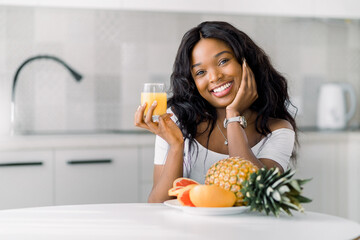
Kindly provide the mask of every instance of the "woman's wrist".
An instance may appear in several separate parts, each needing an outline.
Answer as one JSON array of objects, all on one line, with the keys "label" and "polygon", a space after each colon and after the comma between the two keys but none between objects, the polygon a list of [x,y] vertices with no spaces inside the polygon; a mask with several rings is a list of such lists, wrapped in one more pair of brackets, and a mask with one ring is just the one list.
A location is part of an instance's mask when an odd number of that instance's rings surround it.
[{"label": "woman's wrist", "polygon": [[239,111],[232,109],[226,109],[226,116],[227,120],[229,118],[236,117],[241,115]]},{"label": "woman's wrist", "polygon": [[171,149],[174,150],[183,150],[184,146],[184,141],[182,140],[183,141],[178,141],[174,143],[170,144],[169,144]]}]

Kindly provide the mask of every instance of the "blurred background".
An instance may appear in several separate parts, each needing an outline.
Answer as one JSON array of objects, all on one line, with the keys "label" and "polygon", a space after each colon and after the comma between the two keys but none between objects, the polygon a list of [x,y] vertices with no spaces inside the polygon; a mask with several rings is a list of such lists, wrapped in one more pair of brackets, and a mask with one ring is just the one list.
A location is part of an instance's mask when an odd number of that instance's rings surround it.
[{"label": "blurred background", "polygon": [[[300,131],[300,147],[298,157],[298,177],[314,178],[305,188],[307,195],[314,200],[307,209],[341,216],[360,222],[360,191],[358,186],[360,182],[360,112],[358,106],[354,106],[354,113],[343,127],[326,127],[322,130],[318,123],[319,113],[324,107],[323,102],[319,102],[320,89],[327,83],[347,84],[357,97],[355,104],[360,96],[360,3],[353,1],[277,1],[275,5],[267,1],[190,1],[124,1],[118,0],[90,1],[4,1],[0,3],[0,189],[6,196],[0,202],[0,209],[31,206],[109,202],[145,202],[151,187],[154,137],[133,127],[133,114],[140,102],[140,93],[144,82],[163,82],[168,85],[177,48],[184,33],[191,28],[206,20],[216,20],[227,21],[246,33],[269,55],[273,64],[288,80],[291,100],[298,109],[296,118]],[[44,59],[33,60],[24,66],[18,76],[15,92],[13,86],[15,73],[24,61],[37,55],[50,55],[60,58],[83,76],[80,82],[76,81],[59,62]],[[344,91],[344,113],[351,108],[351,97]],[[11,121],[11,101],[15,104],[15,120]]]}]

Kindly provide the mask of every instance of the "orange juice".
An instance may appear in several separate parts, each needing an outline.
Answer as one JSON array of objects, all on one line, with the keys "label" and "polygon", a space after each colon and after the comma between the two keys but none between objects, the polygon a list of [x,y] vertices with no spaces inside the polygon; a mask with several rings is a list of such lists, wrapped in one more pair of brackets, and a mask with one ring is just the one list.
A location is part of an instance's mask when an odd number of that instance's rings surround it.
[{"label": "orange juice", "polygon": [[167,96],[165,92],[142,92],[141,95],[141,104],[142,104],[147,101],[147,105],[145,110],[144,112],[145,116],[147,112],[149,107],[155,100],[157,101],[157,105],[155,109],[154,110],[153,115],[158,116],[166,113],[167,107]]}]

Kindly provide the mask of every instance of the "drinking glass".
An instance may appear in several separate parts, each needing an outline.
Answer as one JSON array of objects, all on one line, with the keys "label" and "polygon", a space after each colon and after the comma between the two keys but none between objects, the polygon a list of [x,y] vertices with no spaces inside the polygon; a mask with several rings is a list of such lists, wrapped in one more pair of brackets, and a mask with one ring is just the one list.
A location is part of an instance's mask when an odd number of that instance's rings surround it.
[{"label": "drinking glass", "polygon": [[141,93],[141,104],[147,103],[144,113],[146,116],[149,106],[151,106],[155,100],[157,101],[157,105],[155,109],[154,110],[152,118],[153,121],[158,121],[160,115],[165,114],[167,109],[167,96],[165,90],[165,84],[163,83],[145,83],[143,89]]}]

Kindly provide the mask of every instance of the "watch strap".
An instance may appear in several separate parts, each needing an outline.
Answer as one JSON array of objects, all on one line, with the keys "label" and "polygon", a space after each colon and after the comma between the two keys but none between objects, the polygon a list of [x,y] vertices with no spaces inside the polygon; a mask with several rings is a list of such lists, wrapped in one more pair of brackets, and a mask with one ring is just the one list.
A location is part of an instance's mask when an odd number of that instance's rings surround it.
[{"label": "watch strap", "polygon": [[224,121],[224,128],[227,128],[227,125],[232,122],[239,122],[242,127],[245,128],[247,127],[247,123],[245,117],[243,116],[235,116],[237,117],[228,118],[230,119],[225,118]]}]

